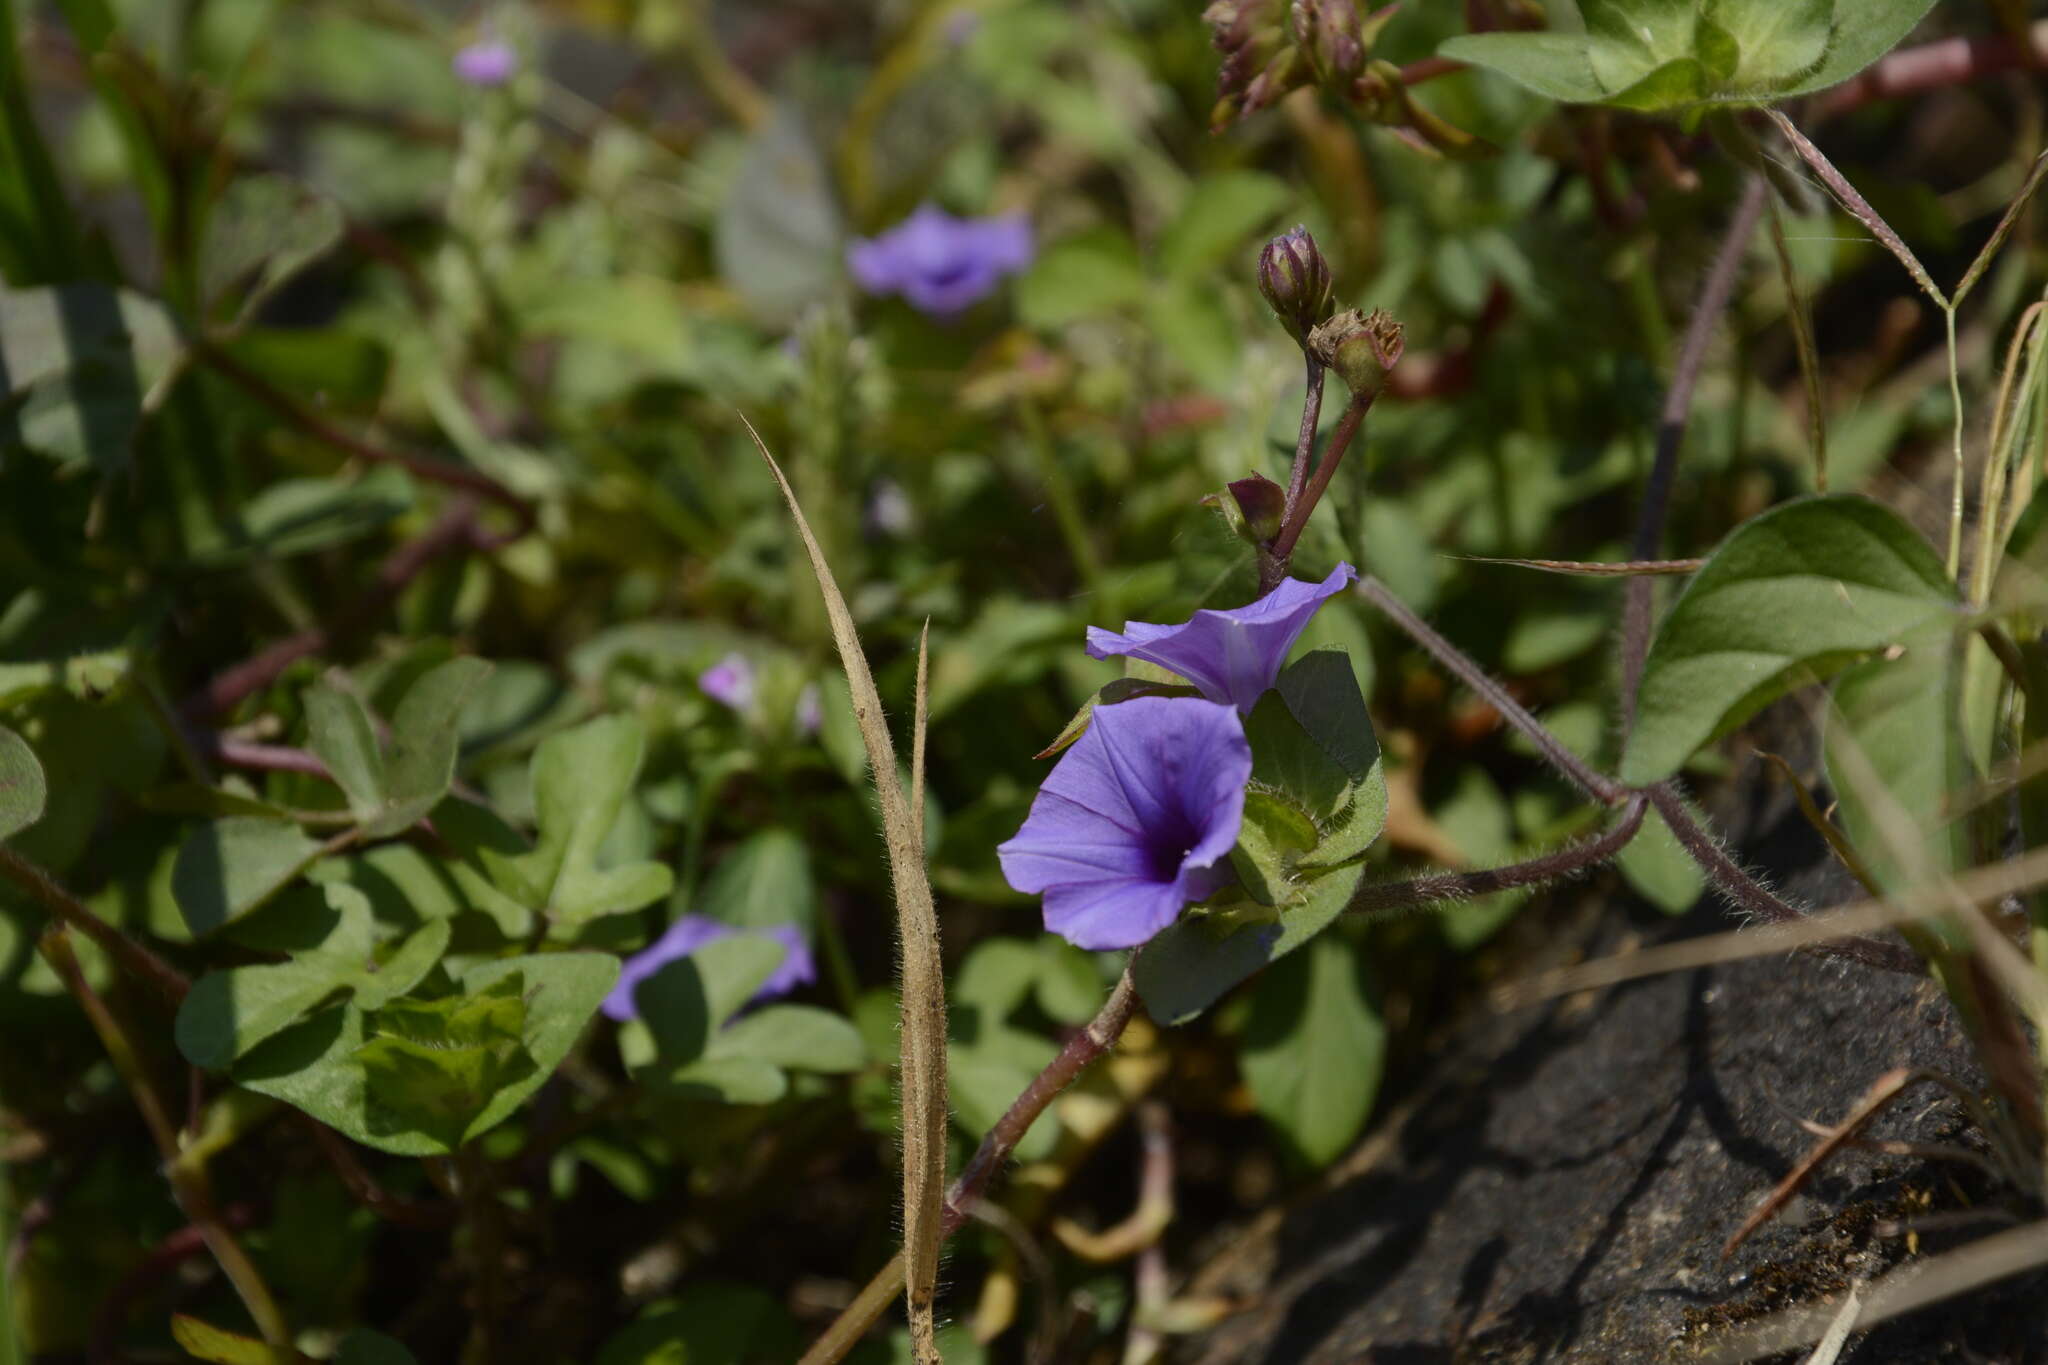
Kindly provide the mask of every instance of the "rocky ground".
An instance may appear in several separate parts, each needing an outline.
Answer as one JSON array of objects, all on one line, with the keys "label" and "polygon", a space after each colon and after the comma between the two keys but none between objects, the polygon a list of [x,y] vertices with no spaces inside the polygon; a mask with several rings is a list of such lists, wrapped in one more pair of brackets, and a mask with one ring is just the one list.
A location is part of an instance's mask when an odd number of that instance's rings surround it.
[{"label": "rocky ground", "polygon": [[[1776,1220],[1725,1261],[1720,1246],[1811,1144],[1795,1117],[1832,1121],[1850,1109],[1879,1075],[1897,1066],[1936,1068],[1975,1084],[1980,1074],[1948,1003],[1931,983],[1805,957],[1753,960],[1655,978],[1506,1015],[1477,1011],[1445,1046],[1443,1063],[1388,1113],[1338,1179],[1286,1215],[1232,1236],[1196,1276],[1197,1289],[1242,1296],[1254,1306],[1186,1345],[1182,1358],[1203,1365],[1370,1361],[1378,1365],[1652,1361],[1693,1359],[1730,1328],[2003,1227],[1996,1209],[2015,1207],[1976,1167],[1863,1151],[1840,1154]],[[1856,1365],[2048,1361],[2048,1275],[2027,1275],[1901,1318],[1856,1338],[1841,1358]],[[1849,898],[1797,815],[1776,795],[1758,789],[1739,849],[1813,903]],[[1596,905],[1546,915],[1540,952],[1612,952],[1638,934],[1661,939],[1728,928],[1726,912],[1705,904],[1674,925]],[[1877,1138],[1984,1146],[1959,1104],[1935,1086],[1918,1086],[1868,1131]],[[1910,1238],[1897,1224],[1929,1226]]]}]

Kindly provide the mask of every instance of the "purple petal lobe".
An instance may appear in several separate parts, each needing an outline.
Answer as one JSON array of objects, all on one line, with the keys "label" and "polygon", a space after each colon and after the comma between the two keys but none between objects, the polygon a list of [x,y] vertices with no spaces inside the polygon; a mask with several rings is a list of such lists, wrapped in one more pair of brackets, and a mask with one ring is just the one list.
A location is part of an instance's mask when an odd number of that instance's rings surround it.
[{"label": "purple petal lobe", "polygon": [[1198,610],[1190,620],[1177,626],[1128,621],[1122,634],[1091,626],[1086,649],[1097,660],[1121,654],[1148,661],[1185,678],[1211,700],[1232,705],[1248,714],[1260,696],[1273,685],[1296,641],[1324,601],[1345,589],[1358,575],[1349,563],[1340,563],[1320,585],[1289,578],[1254,603],[1231,610]]},{"label": "purple petal lobe", "polygon": [[774,939],[784,947],[783,958],[752,996],[755,1003],[777,998],[816,980],[817,970],[810,945],[802,930],[796,925],[779,925],[764,929],[741,929],[710,916],[690,914],[677,919],[654,943],[625,959],[617,982],[601,1004],[603,1014],[622,1022],[640,1017],[634,994],[640,984],[668,965],[689,956],[708,943],[736,934],[756,934]]},{"label": "purple petal lobe", "polygon": [[894,227],[874,238],[854,241],[846,251],[850,273],[865,292],[880,295],[899,293],[917,309],[937,317],[953,316],[988,294],[1002,277],[1025,269],[1035,255],[1029,220],[1020,214],[983,219],[958,219],[927,203]]},{"label": "purple petal lobe", "polygon": [[750,708],[755,697],[757,680],[753,666],[745,656],[736,652],[725,655],[719,662],[699,676],[699,685],[706,695],[736,711],[744,711]]},{"label": "purple petal lobe", "polygon": [[1172,922],[1184,907],[1229,882],[1226,860],[1240,829],[1251,760],[1241,721],[1231,707],[1199,699],[1149,697],[1097,708],[1088,729],[1047,777],[1020,832],[996,850],[1007,881],[1020,891],[1044,893],[1045,926],[1085,949],[1135,947]]},{"label": "purple petal lobe", "polygon": [[483,88],[501,86],[511,79],[518,69],[518,53],[510,43],[498,38],[485,38],[461,48],[453,57],[451,65],[456,76],[467,84]]}]

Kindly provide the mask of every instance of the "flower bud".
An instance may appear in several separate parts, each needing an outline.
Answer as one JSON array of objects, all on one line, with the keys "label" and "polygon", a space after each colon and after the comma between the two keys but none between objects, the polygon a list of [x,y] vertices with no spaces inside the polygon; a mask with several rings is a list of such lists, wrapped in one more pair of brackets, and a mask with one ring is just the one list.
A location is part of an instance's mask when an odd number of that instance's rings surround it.
[{"label": "flower bud", "polygon": [[1289,334],[1300,344],[1306,344],[1308,334],[1331,310],[1331,274],[1327,263],[1307,228],[1298,226],[1290,232],[1270,240],[1260,252],[1257,270],[1259,289]]},{"label": "flower bud", "polygon": [[1212,126],[1219,130],[1277,100],[1298,84],[1299,56],[1288,33],[1286,0],[1213,0],[1202,16],[1211,29],[1212,42],[1223,56],[1218,75],[1218,101],[1212,113]]},{"label": "flower bud", "polygon": [[1264,544],[1277,536],[1281,528],[1285,505],[1285,492],[1278,484],[1255,473],[1247,477],[1226,485],[1242,516],[1241,534],[1254,544]]},{"label": "flower bud", "polygon": [[1402,325],[1382,309],[1367,315],[1354,309],[1339,313],[1315,328],[1307,339],[1310,351],[1347,384],[1355,399],[1369,402],[1377,396],[1388,374],[1398,362],[1405,348]]},{"label": "flower bud", "polygon": [[1329,86],[1356,78],[1363,70],[1370,40],[1354,0],[1293,0],[1289,21],[1297,45],[1303,53],[1316,82]]}]

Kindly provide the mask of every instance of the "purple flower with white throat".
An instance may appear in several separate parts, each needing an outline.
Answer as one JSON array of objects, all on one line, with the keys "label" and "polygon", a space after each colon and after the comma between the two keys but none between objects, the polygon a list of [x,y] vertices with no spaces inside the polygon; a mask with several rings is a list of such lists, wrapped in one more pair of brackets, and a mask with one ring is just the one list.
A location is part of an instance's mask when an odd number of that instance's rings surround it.
[{"label": "purple flower with white throat", "polygon": [[1239,835],[1252,758],[1240,718],[1230,707],[1194,698],[1144,697],[1097,708],[1083,736],[1068,749],[1040,789],[1018,834],[997,849],[1004,876],[1016,890],[1043,894],[1044,926],[1081,948],[1099,950],[1136,947],[1172,923],[1184,908],[1235,880],[1227,858]]},{"label": "purple flower with white throat", "polygon": [[519,64],[517,51],[511,43],[496,37],[485,37],[462,48],[454,55],[451,65],[456,76],[467,84],[481,88],[493,88],[504,85],[516,74]]},{"label": "purple flower with white throat", "polygon": [[1020,214],[978,219],[959,219],[928,203],[890,230],[874,238],[857,240],[847,248],[847,264],[863,291],[877,295],[899,293],[922,312],[938,317],[953,316],[991,292],[1001,278],[1025,269],[1034,257],[1034,243],[1029,220]]},{"label": "purple flower with white throat", "polygon": [[1088,628],[1087,652],[1097,660],[1123,654],[1146,661],[1184,677],[1211,701],[1227,703],[1248,714],[1262,694],[1272,687],[1295,643],[1323,602],[1344,590],[1358,575],[1349,563],[1340,563],[1320,585],[1289,578],[1259,600],[1237,609],[1199,609],[1189,621],[1174,626],[1127,621],[1121,634],[1097,627]]},{"label": "purple flower with white throat", "polygon": [[744,712],[751,708],[756,697],[758,681],[754,667],[745,656],[737,652],[730,652],[698,677],[699,686],[706,695],[737,712]]},{"label": "purple flower with white throat", "polygon": [[759,930],[742,929],[708,916],[691,914],[680,917],[653,944],[624,960],[619,978],[600,1008],[608,1017],[622,1022],[640,1017],[635,994],[640,984],[671,963],[690,956],[709,942],[744,933],[770,938],[782,944],[785,952],[781,960],[752,996],[755,1003],[777,998],[817,979],[816,966],[809,944],[797,925],[781,925]]}]

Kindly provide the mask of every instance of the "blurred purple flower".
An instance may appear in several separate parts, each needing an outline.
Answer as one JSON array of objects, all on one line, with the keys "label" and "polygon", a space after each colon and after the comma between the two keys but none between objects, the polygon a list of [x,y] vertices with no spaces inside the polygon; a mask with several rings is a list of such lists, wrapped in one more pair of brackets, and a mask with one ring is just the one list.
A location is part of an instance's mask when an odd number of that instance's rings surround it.
[{"label": "blurred purple flower", "polygon": [[1202,609],[1184,624],[1164,625],[1127,621],[1122,635],[1097,627],[1088,628],[1087,652],[1097,660],[1124,654],[1152,663],[1188,679],[1209,700],[1232,704],[1242,713],[1250,713],[1259,696],[1272,687],[1291,649],[1322,603],[1346,588],[1358,575],[1349,563],[1340,563],[1320,585],[1288,578],[1262,598],[1246,606],[1227,610]]},{"label": "blurred purple flower", "polygon": [[805,735],[815,735],[821,728],[823,719],[820,689],[815,682],[804,686],[797,699],[794,716],[798,731]]},{"label": "blurred purple flower", "polygon": [[1173,922],[1183,908],[1234,880],[1226,859],[1238,836],[1253,759],[1238,715],[1229,707],[1198,699],[1146,697],[1097,708],[1083,736],[1069,748],[1042,786],[1019,833],[996,850],[1008,884],[1027,893],[1043,893],[1044,926],[1080,947],[1094,950],[1136,947]]},{"label": "blurred purple flower", "polygon": [[757,689],[755,669],[745,655],[732,651],[698,677],[699,686],[706,695],[736,711],[744,712],[753,705]]},{"label": "blurred purple flower", "polygon": [[486,37],[463,47],[453,57],[452,68],[456,76],[466,83],[479,88],[493,88],[507,83],[517,71],[519,63],[518,54],[512,44],[500,38]]},{"label": "blurred purple flower", "polygon": [[914,512],[907,493],[898,482],[884,478],[876,481],[871,490],[863,513],[863,528],[871,537],[893,537],[905,535],[914,525]]},{"label": "blurred purple flower", "polygon": [[953,316],[989,293],[1001,277],[1023,270],[1033,259],[1034,245],[1030,222],[1021,214],[979,219],[958,219],[928,203],[890,230],[874,238],[856,240],[847,248],[847,261],[854,278],[868,294],[900,293],[920,311],[939,317]]},{"label": "blurred purple flower", "polygon": [[688,957],[707,943],[743,932],[771,938],[785,946],[784,958],[755,992],[753,1000],[759,1002],[779,997],[817,979],[815,961],[802,931],[796,925],[782,925],[759,930],[741,929],[708,916],[690,914],[677,919],[655,942],[625,960],[618,980],[600,1007],[608,1017],[622,1022],[640,1017],[634,993],[641,983],[672,962]]}]

